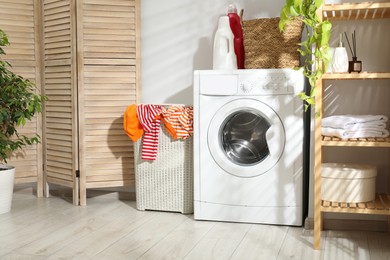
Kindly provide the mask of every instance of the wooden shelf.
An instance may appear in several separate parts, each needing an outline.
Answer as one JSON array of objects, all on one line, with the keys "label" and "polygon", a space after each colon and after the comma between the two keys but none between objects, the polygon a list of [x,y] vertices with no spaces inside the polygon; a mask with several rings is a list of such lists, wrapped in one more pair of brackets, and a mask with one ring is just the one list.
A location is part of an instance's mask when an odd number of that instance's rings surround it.
[{"label": "wooden shelf", "polygon": [[367,202],[363,203],[345,203],[325,201],[323,199],[321,202],[321,211],[324,212],[352,213],[365,214],[389,215],[390,215],[390,194],[376,194],[376,197],[374,201]]},{"label": "wooden shelf", "polygon": [[323,74],[322,79],[327,80],[355,80],[374,79],[390,79],[390,72],[362,72],[360,73],[329,73]]},{"label": "wooden shelf", "polygon": [[[370,138],[348,139],[342,139],[334,137],[326,137],[322,136],[321,127],[321,119],[315,121],[315,146],[314,169],[314,249],[320,249],[321,231],[323,227],[323,212],[350,213],[387,215],[389,220],[388,225],[388,231],[390,235],[390,194],[377,194],[375,200],[367,203],[340,203],[321,200],[321,166],[323,162],[323,150],[325,146],[348,147],[390,147],[390,137],[386,138]],[[327,20],[334,21],[341,20],[368,20],[375,19],[390,18],[390,0],[383,2],[348,3],[338,4],[323,4],[321,12],[319,14],[320,21]],[[324,108],[324,88],[325,80],[363,80],[390,79],[390,72],[363,72],[359,73],[344,73],[324,74],[318,82],[318,89],[316,99],[316,108],[323,116]]]},{"label": "wooden shelf", "polygon": [[355,3],[333,4],[327,4],[323,5],[323,19],[325,20],[327,19],[332,21],[337,20],[354,20],[361,19],[365,20],[390,18],[390,2],[365,2],[363,3]]},{"label": "wooden shelf", "polygon": [[390,137],[384,138],[369,138],[347,139],[342,139],[335,137],[322,136],[322,146],[334,146],[365,147],[390,147]]}]

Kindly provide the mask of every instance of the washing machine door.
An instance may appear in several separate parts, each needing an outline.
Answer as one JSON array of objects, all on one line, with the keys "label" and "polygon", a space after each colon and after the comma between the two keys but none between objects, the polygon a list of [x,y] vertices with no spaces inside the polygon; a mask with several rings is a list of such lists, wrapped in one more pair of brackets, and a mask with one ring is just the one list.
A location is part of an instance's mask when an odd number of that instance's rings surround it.
[{"label": "washing machine door", "polygon": [[269,106],[259,100],[246,98],[232,101],[226,104],[219,109],[211,120],[208,130],[208,145],[210,153],[217,164],[225,171],[230,174],[240,177],[246,178],[258,176],[267,172],[275,166],[280,159],[284,150],[285,144],[285,131],[281,120],[275,111]]}]

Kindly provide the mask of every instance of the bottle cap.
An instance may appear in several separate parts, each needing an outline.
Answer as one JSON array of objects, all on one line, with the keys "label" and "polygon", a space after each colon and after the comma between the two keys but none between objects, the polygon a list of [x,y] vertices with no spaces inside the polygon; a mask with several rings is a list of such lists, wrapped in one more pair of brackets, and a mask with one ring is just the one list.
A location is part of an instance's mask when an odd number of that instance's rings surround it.
[{"label": "bottle cap", "polygon": [[226,15],[224,15],[220,17],[218,23],[218,28],[226,28],[226,27],[230,29],[229,17]]},{"label": "bottle cap", "polygon": [[233,4],[229,4],[228,9],[228,13],[237,13],[237,9],[235,5]]}]

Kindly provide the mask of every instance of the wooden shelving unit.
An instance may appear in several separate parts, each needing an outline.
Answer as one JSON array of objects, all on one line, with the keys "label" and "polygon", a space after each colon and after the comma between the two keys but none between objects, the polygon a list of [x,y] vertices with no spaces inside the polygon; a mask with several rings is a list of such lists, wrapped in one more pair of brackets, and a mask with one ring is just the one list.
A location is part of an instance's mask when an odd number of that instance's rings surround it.
[{"label": "wooden shelving unit", "polygon": [[[324,112],[323,105],[324,88],[323,88],[325,80],[373,80],[390,79],[390,72],[364,72],[360,73],[344,73],[324,74],[322,78],[317,83],[318,90],[316,97],[316,110],[320,112],[320,116],[315,121],[315,146],[314,191],[314,249],[320,249],[320,242],[321,232],[323,225],[322,212],[368,214],[384,215],[389,216],[388,232],[390,233],[390,194],[377,194],[374,201],[363,203],[344,203],[325,201],[321,199],[321,176],[322,154],[322,148],[331,146],[338,147],[377,147],[390,148],[390,138],[370,138],[348,139],[343,139],[332,137],[326,137],[322,136],[321,131],[322,116]],[[366,19],[364,20],[390,18],[390,1],[384,2],[367,2],[361,3],[329,4],[324,4],[320,13],[320,19],[324,20],[326,19],[332,21]]]},{"label": "wooden shelving unit", "polygon": [[390,138],[366,138],[346,139],[342,139],[335,137],[328,137],[322,136],[322,139],[321,146],[341,146],[346,147],[344,146],[355,147],[390,147]]},{"label": "wooden shelving unit", "polygon": [[390,73],[386,72],[362,72],[360,73],[340,73],[324,74],[322,78],[322,79],[331,80],[356,80],[375,79],[390,79]]},{"label": "wooden shelving unit", "polygon": [[375,200],[369,202],[361,203],[343,203],[326,201],[322,200],[321,203],[321,211],[324,212],[348,213],[370,214],[383,215],[389,215],[390,209],[390,194],[376,194]]},{"label": "wooden shelving unit", "polygon": [[334,20],[349,20],[366,19],[364,20],[373,19],[377,19],[390,18],[390,2],[366,2],[364,3],[355,3],[337,4],[329,5],[325,4],[322,9],[323,13],[323,19]]}]

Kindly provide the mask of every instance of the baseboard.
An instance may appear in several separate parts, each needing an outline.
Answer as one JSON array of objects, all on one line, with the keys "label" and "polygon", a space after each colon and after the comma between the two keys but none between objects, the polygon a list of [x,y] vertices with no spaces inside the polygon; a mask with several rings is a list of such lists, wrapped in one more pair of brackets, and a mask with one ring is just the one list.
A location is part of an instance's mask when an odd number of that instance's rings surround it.
[{"label": "baseboard", "polygon": [[[125,200],[136,201],[135,187],[109,187],[107,188],[95,188],[87,189],[87,198],[102,196],[106,198],[116,198],[121,200]],[[50,195],[58,197],[68,198],[72,198],[73,194],[72,189],[68,187],[64,187],[59,185],[54,184],[50,184],[50,188],[49,191]],[[27,189],[31,189],[32,194],[36,195],[36,183],[25,183],[21,184],[14,185],[14,192],[20,190]]]},{"label": "baseboard", "polygon": [[[380,220],[360,220],[340,219],[325,219],[324,222],[324,230],[344,230],[361,231],[384,232],[388,232],[388,222]],[[305,219],[304,228],[309,230],[314,228],[314,219],[308,217]]]},{"label": "baseboard", "polygon": [[[87,199],[89,198],[103,196],[106,198],[114,198],[122,200],[126,200],[135,201],[136,197],[135,192],[131,191],[124,191],[123,189],[105,188],[102,188],[98,189],[87,189]],[[58,188],[58,187],[54,189],[50,189],[50,195],[55,196],[63,197],[67,197],[71,198],[73,195],[72,190],[69,188]]]}]

